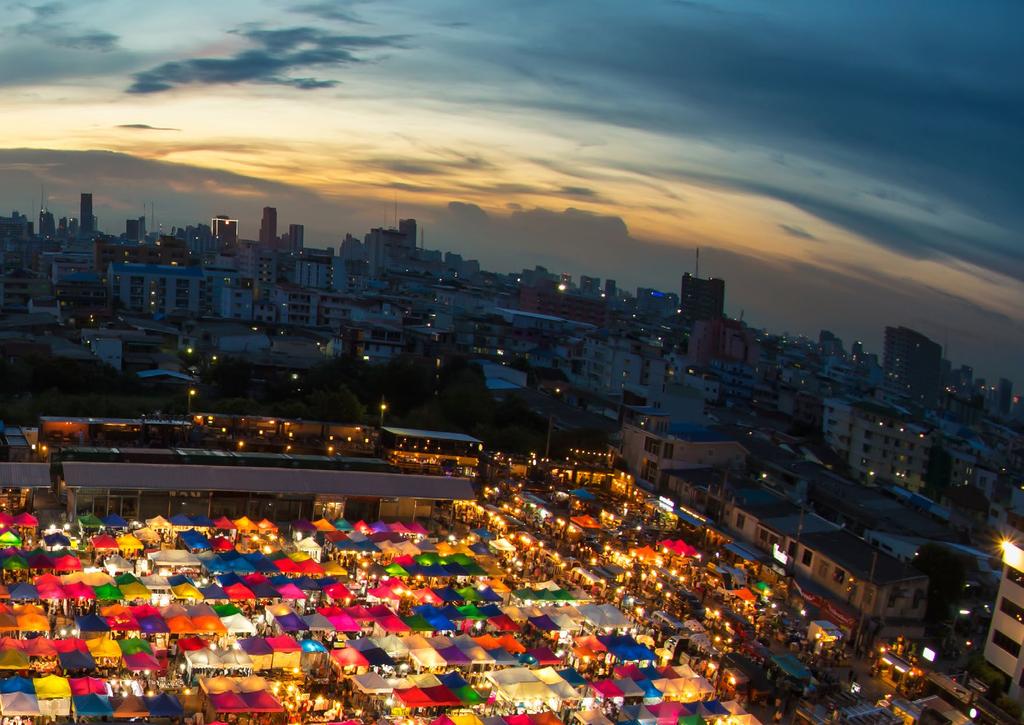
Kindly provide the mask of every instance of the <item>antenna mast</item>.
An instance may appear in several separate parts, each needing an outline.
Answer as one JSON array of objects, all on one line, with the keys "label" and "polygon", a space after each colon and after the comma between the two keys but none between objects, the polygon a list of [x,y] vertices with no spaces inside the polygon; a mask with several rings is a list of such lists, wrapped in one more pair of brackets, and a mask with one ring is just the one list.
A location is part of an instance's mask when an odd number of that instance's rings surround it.
[{"label": "antenna mast", "polygon": [[699,246],[697,247],[695,257],[695,277],[699,278],[700,252]]}]

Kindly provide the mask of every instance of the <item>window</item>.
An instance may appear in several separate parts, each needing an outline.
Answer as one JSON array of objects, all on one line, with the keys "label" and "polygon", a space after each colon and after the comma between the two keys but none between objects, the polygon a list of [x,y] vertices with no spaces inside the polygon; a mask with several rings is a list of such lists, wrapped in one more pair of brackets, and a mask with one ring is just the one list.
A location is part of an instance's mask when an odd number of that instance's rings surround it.
[{"label": "window", "polygon": [[802,564],[807,567],[811,566],[813,558],[813,554],[810,549],[804,548],[802,556]]},{"label": "window", "polygon": [[736,513],[736,528],[742,530],[745,526],[746,519],[745,515],[741,513]]},{"label": "window", "polygon": [[1006,578],[1024,589],[1024,573],[1011,566],[1007,565],[1006,570]]},{"label": "window", "polygon": [[1024,623],[1024,608],[1018,605],[1007,598],[1003,597],[1000,602],[1000,611],[1014,618],[1019,622]]},{"label": "window", "polygon": [[832,574],[832,578],[835,583],[844,583],[846,576],[845,570],[836,566]]},{"label": "window", "polygon": [[1015,659],[1019,656],[1021,648],[1021,644],[998,630],[993,630],[992,643],[1010,653]]},{"label": "window", "polygon": [[657,438],[651,437],[646,437],[644,445],[645,452],[651,453],[657,456],[660,454],[661,444]]},{"label": "window", "polygon": [[672,459],[674,452],[674,445],[669,443],[665,443],[663,457],[667,459]]}]

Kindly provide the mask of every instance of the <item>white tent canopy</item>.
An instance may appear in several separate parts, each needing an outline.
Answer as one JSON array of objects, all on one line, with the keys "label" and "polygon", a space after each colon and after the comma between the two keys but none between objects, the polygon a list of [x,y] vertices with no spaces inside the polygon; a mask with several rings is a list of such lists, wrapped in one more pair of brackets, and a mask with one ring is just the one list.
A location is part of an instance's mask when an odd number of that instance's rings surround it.
[{"label": "white tent canopy", "polygon": [[148,554],[150,559],[154,565],[159,567],[182,568],[188,567],[199,568],[202,564],[201,560],[194,554],[183,550],[162,550]]},{"label": "white tent canopy", "polygon": [[374,672],[367,672],[367,673],[356,675],[351,678],[358,689],[362,692],[369,694],[388,694],[392,692],[393,688],[378,674]]}]

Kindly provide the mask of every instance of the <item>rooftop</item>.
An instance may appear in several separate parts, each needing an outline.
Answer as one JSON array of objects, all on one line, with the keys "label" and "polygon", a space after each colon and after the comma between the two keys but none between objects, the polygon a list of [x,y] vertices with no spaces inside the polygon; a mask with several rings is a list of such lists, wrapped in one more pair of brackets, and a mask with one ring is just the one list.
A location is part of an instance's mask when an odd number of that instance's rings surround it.
[{"label": "rooftop", "polygon": [[833,531],[810,532],[802,534],[800,541],[813,550],[827,557],[840,566],[850,575],[863,580],[870,580],[879,585],[883,585],[918,578],[927,578],[924,573],[875,548],[865,541],[847,530],[842,529]]},{"label": "rooftop", "polygon": [[386,427],[382,429],[394,435],[400,436],[418,438],[429,438],[439,440],[445,440],[470,443],[483,443],[480,440],[468,435],[459,433],[416,429],[389,427]]},{"label": "rooftop", "polygon": [[142,264],[138,263],[111,263],[110,267],[112,274],[120,274],[159,275],[192,278],[202,280],[204,276],[201,268],[170,265]]},{"label": "rooftop", "polygon": [[180,490],[185,479],[190,489],[199,491],[277,493],[284,491],[300,494],[373,497],[410,497],[439,500],[469,500],[474,496],[469,479],[360,471],[196,465],[145,463],[118,463],[65,461],[63,465],[63,477],[68,488],[109,489],[134,489],[168,491]]}]

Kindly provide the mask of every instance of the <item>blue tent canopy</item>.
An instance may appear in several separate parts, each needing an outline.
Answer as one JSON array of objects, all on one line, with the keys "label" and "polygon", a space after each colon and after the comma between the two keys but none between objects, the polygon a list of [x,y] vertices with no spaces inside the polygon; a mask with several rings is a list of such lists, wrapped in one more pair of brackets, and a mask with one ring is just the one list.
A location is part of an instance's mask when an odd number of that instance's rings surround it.
[{"label": "blue tent canopy", "polygon": [[102,523],[106,526],[112,528],[128,528],[128,523],[124,518],[115,513],[111,513],[101,518]]},{"label": "blue tent canopy", "polygon": [[58,657],[62,668],[66,670],[92,670],[96,668],[96,664],[94,659],[90,653],[77,650],[73,650],[68,652],[59,652]]},{"label": "blue tent canopy", "polygon": [[9,592],[11,600],[34,600],[39,599],[39,593],[35,586],[27,583],[22,582],[11,586]]},{"label": "blue tent canopy", "polygon": [[180,718],[184,716],[183,708],[176,698],[166,693],[161,693],[153,697],[145,697],[144,701],[151,717]]},{"label": "blue tent canopy", "polygon": [[199,514],[191,516],[190,519],[193,526],[204,528],[214,528],[214,522],[207,516]]},{"label": "blue tent canopy", "polygon": [[180,533],[180,537],[183,543],[191,551],[207,550],[211,549],[211,545],[206,536],[194,530],[185,530]]},{"label": "blue tent canopy", "polygon": [[108,697],[95,694],[88,694],[73,697],[74,707],[76,712],[79,716],[90,717],[113,717],[113,710]]},{"label": "blue tent canopy", "polygon": [[47,546],[52,547],[69,547],[71,542],[69,538],[60,532],[54,532],[44,536],[44,541]]},{"label": "blue tent canopy", "polygon": [[730,713],[718,699],[711,699],[713,700],[704,701],[699,704],[699,708],[704,711],[705,714],[716,717],[721,716],[728,716]]},{"label": "blue tent canopy", "polygon": [[569,492],[570,495],[584,501],[594,501],[596,498],[594,494],[584,488],[576,488]]},{"label": "blue tent canopy", "polygon": [[106,632],[111,630],[106,621],[97,615],[93,614],[89,614],[76,618],[76,626],[82,632]]},{"label": "blue tent canopy", "polygon": [[584,687],[590,683],[572,667],[567,668],[559,671],[556,673],[569,684],[573,687]]},{"label": "blue tent canopy", "polygon": [[811,677],[811,672],[801,661],[791,654],[773,655],[772,660],[785,674],[798,680],[809,680]]},{"label": "blue tent canopy", "polygon": [[304,653],[323,653],[327,652],[327,648],[323,644],[316,640],[310,639],[305,639],[300,642],[300,645]]},{"label": "blue tent canopy", "polygon": [[229,597],[222,587],[216,584],[212,583],[199,589],[200,593],[203,595],[204,599],[228,599]]},{"label": "blue tent canopy", "polygon": [[653,661],[657,659],[654,653],[647,647],[638,643],[631,635],[617,635],[613,636],[598,636],[599,641],[606,646],[609,652],[622,662],[642,661]]},{"label": "blue tent canopy", "polygon": [[192,520],[188,516],[183,513],[179,513],[172,516],[169,520],[172,525],[177,526],[193,526]]},{"label": "blue tent canopy", "polygon": [[4,679],[0,679],[0,694],[22,693],[35,695],[35,688],[33,680],[19,676],[13,676]]},{"label": "blue tent canopy", "polygon": [[471,533],[472,533],[482,539],[490,539],[494,538],[494,534],[487,530],[483,528],[472,529]]}]

